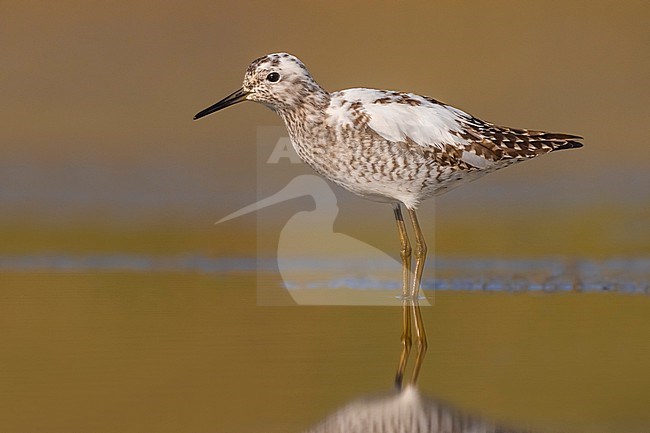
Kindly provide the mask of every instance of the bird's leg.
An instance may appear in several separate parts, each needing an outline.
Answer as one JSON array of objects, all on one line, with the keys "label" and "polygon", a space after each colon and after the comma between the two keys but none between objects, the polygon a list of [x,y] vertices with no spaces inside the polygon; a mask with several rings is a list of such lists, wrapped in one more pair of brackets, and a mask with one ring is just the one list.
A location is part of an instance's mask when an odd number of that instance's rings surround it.
[{"label": "bird's leg", "polygon": [[414,281],[412,295],[414,299],[418,297],[420,288],[423,271],[427,255],[427,246],[418,221],[416,214],[414,210],[408,209],[416,239],[415,252],[415,257],[416,261],[414,275]]},{"label": "bird's leg", "polygon": [[399,203],[395,204],[394,209],[395,217],[399,233],[401,246],[400,251],[400,256],[402,261],[403,302],[403,316],[401,341],[402,349],[395,380],[396,388],[401,389],[412,342],[411,329],[411,311],[408,298],[410,289],[411,248]]},{"label": "bird's leg", "polygon": [[410,285],[411,255],[412,251],[404,221],[401,210],[400,204],[395,204],[394,209],[395,217],[399,233],[400,241],[401,244],[400,255],[402,263],[402,272],[403,294],[406,299],[411,294]]},{"label": "bird's leg", "polygon": [[413,301],[412,305],[417,345],[417,354],[413,370],[412,383],[415,384],[417,380],[421,365],[428,347],[427,340],[418,299],[423,270],[426,259],[427,251],[427,247],[418,222],[416,214],[414,210],[408,209],[415,234],[416,239],[415,254],[416,262],[414,276],[414,280],[412,296]]}]

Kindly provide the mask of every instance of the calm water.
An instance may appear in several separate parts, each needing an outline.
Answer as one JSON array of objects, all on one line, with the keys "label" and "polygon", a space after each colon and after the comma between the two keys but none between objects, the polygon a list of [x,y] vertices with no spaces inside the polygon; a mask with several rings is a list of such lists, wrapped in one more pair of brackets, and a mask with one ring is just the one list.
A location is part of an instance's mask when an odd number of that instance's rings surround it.
[{"label": "calm water", "polygon": [[292,291],[283,290],[273,262],[197,257],[92,256],[0,257],[0,432],[298,432],[310,430],[330,416],[329,430],[347,416],[378,418],[380,413],[407,424],[416,412],[421,419],[440,420],[486,432],[495,424],[546,431],[650,432],[650,268],[648,260],[574,261],[551,260],[513,261],[437,260],[434,278],[429,279],[422,311],[431,344],[420,376],[419,393],[390,395],[400,350],[401,307],[297,305],[296,299],[310,299],[317,304],[330,297],[342,304],[359,299],[393,299],[394,281],[378,270],[372,276],[346,273],[337,262],[296,263]]}]

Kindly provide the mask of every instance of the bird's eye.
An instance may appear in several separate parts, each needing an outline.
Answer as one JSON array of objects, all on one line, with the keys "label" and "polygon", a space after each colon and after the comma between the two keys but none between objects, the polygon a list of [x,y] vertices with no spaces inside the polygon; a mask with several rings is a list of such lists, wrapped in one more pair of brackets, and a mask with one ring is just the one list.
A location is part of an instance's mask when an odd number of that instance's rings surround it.
[{"label": "bird's eye", "polygon": [[272,72],[267,75],[266,80],[273,83],[277,82],[280,78],[280,74],[276,72]]}]

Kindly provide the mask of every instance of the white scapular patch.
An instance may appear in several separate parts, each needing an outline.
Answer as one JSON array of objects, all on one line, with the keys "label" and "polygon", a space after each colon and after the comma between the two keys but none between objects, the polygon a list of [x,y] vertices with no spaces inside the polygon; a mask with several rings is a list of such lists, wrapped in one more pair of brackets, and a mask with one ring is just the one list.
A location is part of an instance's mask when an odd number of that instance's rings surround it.
[{"label": "white scapular patch", "polygon": [[[348,89],[343,93],[334,94],[328,113],[340,123],[349,111],[346,102],[361,102],[361,108],[369,117],[368,126],[385,139],[394,142],[405,142],[410,140],[424,147],[436,147],[444,150],[444,145],[464,145],[468,142],[452,132],[460,132],[464,129],[460,120],[471,118],[468,114],[452,107],[432,102],[419,95],[408,93],[400,94],[396,97],[394,93],[379,90],[358,88]],[[399,102],[404,98],[411,102]],[[384,102],[375,102],[382,98]]]}]

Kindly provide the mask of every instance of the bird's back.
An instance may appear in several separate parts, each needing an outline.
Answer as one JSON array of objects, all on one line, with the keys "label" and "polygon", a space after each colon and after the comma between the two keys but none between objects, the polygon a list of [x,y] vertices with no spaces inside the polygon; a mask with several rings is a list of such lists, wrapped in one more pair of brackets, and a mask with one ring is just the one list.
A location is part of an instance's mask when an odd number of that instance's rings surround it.
[{"label": "bird's back", "polygon": [[466,112],[424,96],[408,93],[358,88],[332,93],[321,125],[322,133],[298,137],[293,134],[294,144],[305,161],[332,181],[357,194],[382,201],[400,201],[414,208],[421,201],[513,163],[526,160],[551,151],[581,147],[579,136],[497,126],[474,117]]}]

